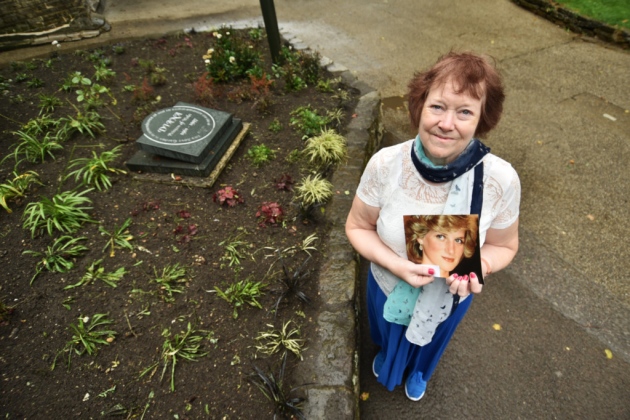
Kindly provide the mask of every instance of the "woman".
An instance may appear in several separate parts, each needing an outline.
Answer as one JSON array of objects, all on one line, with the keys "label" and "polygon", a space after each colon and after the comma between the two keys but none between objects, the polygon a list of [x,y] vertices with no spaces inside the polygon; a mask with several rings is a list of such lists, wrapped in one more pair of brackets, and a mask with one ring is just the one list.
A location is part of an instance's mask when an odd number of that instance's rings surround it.
[{"label": "woman", "polygon": [[[367,289],[368,313],[372,338],[381,349],[373,361],[373,370],[379,381],[391,391],[404,380],[406,395],[416,402],[424,395],[426,385],[457,326],[471,304],[472,295],[482,291],[480,279],[507,266],[518,250],[518,217],[520,198],[520,184],[517,174],[507,162],[489,153],[489,149],[474,137],[485,135],[497,125],[501,115],[504,96],[500,75],[486,59],[475,54],[452,52],[442,57],[429,71],[416,74],[409,84],[409,107],[411,123],[419,132],[415,139],[381,150],[372,157],[365,170],[346,223],[346,233],[354,248],[371,263]],[[403,216],[412,214],[478,214],[481,273],[472,272],[467,276],[434,277],[435,271],[430,267],[412,262],[407,258]],[[388,297],[400,282],[422,290],[414,307],[414,316],[408,326],[387,321],[382,314]]]},{"label": "woman", "polygon": [[449,277],[451,272],[459,265],[463,257],[470,258],[475,254],[477,237],[477,215],[429,215],[427,216],[405,216],[404,221],[407,246],[406,250],[408,258],[412,261],[420,264],[440,266],[440,277]]}]

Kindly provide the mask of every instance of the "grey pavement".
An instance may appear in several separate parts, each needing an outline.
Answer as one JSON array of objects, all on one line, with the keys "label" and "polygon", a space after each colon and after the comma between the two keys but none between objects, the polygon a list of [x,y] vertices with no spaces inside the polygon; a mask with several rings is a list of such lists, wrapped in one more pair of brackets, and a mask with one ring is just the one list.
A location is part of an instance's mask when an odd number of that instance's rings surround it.
[{"label": "grey pavement", "polygon": [[[630,419],[630,283],[626,280],[630,267],[625,242],[630,235],[629,212],[630,106],[630,52],[593,40],[579,37],[505,0],[464,2],[452,0],[276,0],[276,12],[283,34],[331,59],[333,68],[365,92],[360,117],[366,118],[348,130],[354,156],[333,181],[354,192],[368,142],[380,142],[383,129],[385,145],[414,136],[408,125],[403,97],[413,72],[433,64],[438,56],[452,49],[492,54],[504,76],[507,94],[503,120],[485,141],[495,153],[513,164],[522,179],[521,248],[511,267],[490,277],[483,294],[479,296],[452,342],[428,387],[426,398],[415,404],[407,400],[401,388],[388,393],[372,377],[370,365],[376,350],[369,340],[362,304],[352,305],[355,296],[362,297],[365,264],[357,264],[343,235],[343,215],[350,204],[341,198],[332,204],[336,226],[330,239],[331,258],[319,282],[329,300],[320,318],[320,343],[311,355],[312,365],[304,374],[326,379],[310,392],[307,412],[311,418],[401,418],[583,418]],[[106,0],[102,13],[113,29],[100,37],[76,43],[77,47],[152,34],[157,35],[189,27],[205,28],[224,24],[255,25],[262,21],[258,0]],[[27,50],[0,53],[0,63],[28,54],[47,54],[50,47],[35,47]],[[366,401],[353,405],[359,392],[369,393]],[[327,281],[346,286],[334,290]],[[613,359],[607,359],[604,350],[612,350]],[[372,113],[382,97],[380,112]]]}]

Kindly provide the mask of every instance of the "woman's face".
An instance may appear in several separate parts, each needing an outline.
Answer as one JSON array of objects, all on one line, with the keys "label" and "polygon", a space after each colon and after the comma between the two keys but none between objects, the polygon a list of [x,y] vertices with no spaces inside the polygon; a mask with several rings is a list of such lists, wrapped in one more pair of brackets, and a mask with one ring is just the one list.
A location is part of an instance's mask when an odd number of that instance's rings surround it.
[{"label": "woman's face", "polygon": [[423,264],[439,265],[441,272],[441,277],[448,277],[452,271],[462,259],[464,252],[465,236],[466,232],[465,228],[453,231],[447,232],[429,231],[423,239],[417,240],[422,246]]},{"label": "woman's face", "polygon": [[445,165],[455,160],[463,151],[473,137],[480,119],[481,114],[482,100],[474,98],[464,93],[455,93],[453,85],[449,80],[446,84],[432,87],[422,109],[419,127],[419,134],[426,156],[436,165]]}]

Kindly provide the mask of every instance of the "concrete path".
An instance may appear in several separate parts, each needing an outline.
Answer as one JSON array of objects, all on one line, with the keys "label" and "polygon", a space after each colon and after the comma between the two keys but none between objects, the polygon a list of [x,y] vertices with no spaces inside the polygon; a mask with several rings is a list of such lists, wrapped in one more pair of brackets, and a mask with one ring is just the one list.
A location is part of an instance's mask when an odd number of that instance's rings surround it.
[{"label": "concrete path", "polygon": [[[413,72],[433,64],[439,55],[456,48],[492,54],[503,74],[508,93],[503,120],[486,141],[495,153],[512,163],[520,175],[523,189],[521,212],[521,248],[515,262],[503,272],[493,275],[454,339],[420,403],[410,403],[399,389],[390,394],[374,381],[369,366],[375,351],[364,328],[361,337],[360,389],[371,396],[360,405],[363,418],[554,418],[630,418],[630,282],[626,281],[630,266],[627,239],[630,235],[629,212],[630,108],[630,54],[620,49],[580,38],[505,0],[466,2],[451,0],[275,0],[280,28],[299,37],[305,44],[350,70],[358,79],[377,89],[383,99],[382,120],[388,143],[411,138],[402,98]],[[81,42],[81,46],[116,39],[162,33],[198,25],[217,25],[239,21],[262,22],[258,0],[106,0],[102,13],[114,29],[98,38]],[[23,52],[0,53],[0,61],[7,62]],[[47,53],[44,46],[31,49],[30,54]],[[606,359],[604,349],[612,349],[613,359]],[[502,325],[502,331],[492,329],[493,323]]]}]

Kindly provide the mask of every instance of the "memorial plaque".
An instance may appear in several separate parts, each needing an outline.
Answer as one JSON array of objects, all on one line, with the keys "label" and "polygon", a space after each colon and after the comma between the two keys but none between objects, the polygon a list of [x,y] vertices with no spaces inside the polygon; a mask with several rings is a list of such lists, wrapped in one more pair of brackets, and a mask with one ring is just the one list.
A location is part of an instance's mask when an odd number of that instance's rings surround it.
[{"label": "memorial plaque", "polygon": [[220,160],[227,149],[243,127],[243,125],[240,119],[232,118],[230,126],[224,132],[223,136],[217,141],[213,142],[213,146],[206,154],[202,162],[198,163],[191,163],[146,152],[142,150],[138,152],[127,161],[126,165],[131,171],[168,174],[174,174],[188,176],[206,177],[211,172]]},{"label": "memorial plaque", "polygon": [[214,148],[225,132],[232,124],[232,114],[184,103],[179,103],[172,107],[163,109],[151,114],[143,121],[142,126],[143,135],[136,142],[137,146],[143,151],[173,159],[199,164],[206,158],[208,152]]}]

